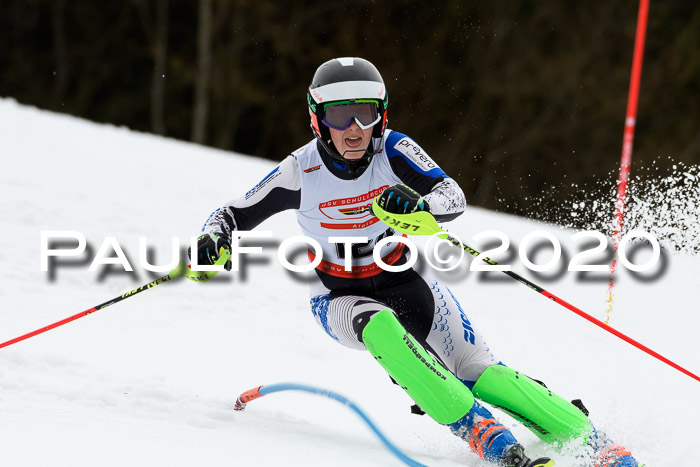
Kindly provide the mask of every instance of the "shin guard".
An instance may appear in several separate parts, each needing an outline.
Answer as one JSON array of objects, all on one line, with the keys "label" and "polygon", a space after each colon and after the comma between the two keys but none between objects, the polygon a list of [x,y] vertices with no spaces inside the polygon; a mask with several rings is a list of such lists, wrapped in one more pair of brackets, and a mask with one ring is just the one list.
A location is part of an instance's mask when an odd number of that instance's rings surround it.
[{"label": "shin guard", "polygon": [[376,360],[422,409],[437,422],[443,424],[451,424],[463,417],[472,407],[474,399],[468,388],[425,351],[406,331],[390,310],[383,310],[373,316],[362,332],[363,343]]},{"label": "shin guard", "polygon": [[506,412],[521,422],[541,439],[547,442],[561,443],[577,437],[586,436],[590,433],[591,427],[588,419],[577,407],[526,376],[508,367],[495,365],[488,368],[477,381],[473,388],[474,396]]}]

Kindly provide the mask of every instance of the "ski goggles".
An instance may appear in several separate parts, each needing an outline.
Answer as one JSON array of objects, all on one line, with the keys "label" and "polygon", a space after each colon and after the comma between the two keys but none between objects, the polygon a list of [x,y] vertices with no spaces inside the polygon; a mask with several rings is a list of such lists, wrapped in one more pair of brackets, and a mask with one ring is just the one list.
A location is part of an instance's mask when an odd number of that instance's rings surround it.
[{"label": "ski goggles", "polygon": [[331,103],[324,106],[324,117],[322,121],[327,127],[342,131],[346,129],[355,121],[361,129],[365,130],[372,127],[381,120],[381,116],[378,112],[378,105],[376,101],[372,100],[355,100],[353,101],[344,101]]}]

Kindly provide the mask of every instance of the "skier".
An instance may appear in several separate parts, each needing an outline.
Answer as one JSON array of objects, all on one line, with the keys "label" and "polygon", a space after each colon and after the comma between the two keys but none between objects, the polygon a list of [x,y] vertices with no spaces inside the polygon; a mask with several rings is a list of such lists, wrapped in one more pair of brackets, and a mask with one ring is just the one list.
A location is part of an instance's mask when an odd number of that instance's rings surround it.
[{"label": "skier", "polygon": [[[331,338],[350,348],[367,350],[427,414],[467,442],[476,455],[504,467],[549,467],[555,463],[547,457],[531,460],[509,429],[499,422],[477,398],[508,412],[547,442],[560,443],[579,437],[588,441],[598,466],[632,467],[639,465],[629,453],[594,429],[581,408],[552,393],[543,385],[503,365],[494,354],[449,289],[434,278],[429,269],[420,274],[411,268],[398,273],[382,269],[374,258],[373,249],[383,239],[402,235],[377,220],[370,208],[375,197],[384,211],[400,215],[425,210],[441,222],[452,220],[465,211],[466,203],[462,190],[409,136],[387,129],[388,93],[378,70],[366,59],[345,57],[330,60],[318,68],[309,87],[307,99],[314,139],[288,156],[256,186],[237,199],[215,210],[206,222],[197,243],[198,264],[215,264],[237,231],[249,231],[273,214],[293,208],[304,235],[319,242],[322,252],[309,251],[310,261],[322,253],[322,258],[315,271],[321,281],[312,287],[310,305],[315,319]],[[402,242],[384,243],[378,251],[383,263],[396,267],[407,263],[410,254]],[[330,241],[328,237],[362,237],[359,242]]]}]

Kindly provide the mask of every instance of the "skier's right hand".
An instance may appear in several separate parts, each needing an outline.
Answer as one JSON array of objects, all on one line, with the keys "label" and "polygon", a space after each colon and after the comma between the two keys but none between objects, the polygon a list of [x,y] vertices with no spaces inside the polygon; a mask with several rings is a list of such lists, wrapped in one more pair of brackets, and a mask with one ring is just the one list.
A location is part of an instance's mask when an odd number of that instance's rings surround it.
[{"label": "skier's right hand", "polygon": [[397,214],[408,214],[419,211],[429,211],[429,205],[418,192],[404,184],[399,184],[386,188],[378,197],[377,202],[379,207],[390,213]]},{"label": "skier's right hand", "polygon": [[[229,251],[231,250],[231,243],[228,237],[221,233],[206,233],[197,238],[197,263],[201,265],[214,265],[220,257],[220,253],[222,248]],[[225,270],[230,271],[232,266],[230,259],[224,265]],[[191,248],[188,248],[188,256],[192,259]]]}]

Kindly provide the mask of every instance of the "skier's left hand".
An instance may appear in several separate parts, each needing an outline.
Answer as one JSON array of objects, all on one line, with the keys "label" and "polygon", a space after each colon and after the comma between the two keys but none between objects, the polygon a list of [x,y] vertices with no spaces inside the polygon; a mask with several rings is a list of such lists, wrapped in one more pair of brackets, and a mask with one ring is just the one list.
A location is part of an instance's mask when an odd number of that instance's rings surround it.
[{"label": "skier's left hand", "polygon": [[386,189],[378,196],[378,206],[390,213],[397,214],[406,214],[421,211],[429,211],[429,207],[427,203],[420,194],[411,188],[403,184],[397,184]]}]

